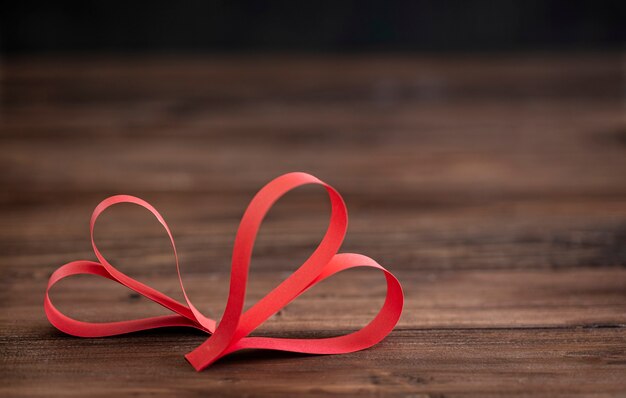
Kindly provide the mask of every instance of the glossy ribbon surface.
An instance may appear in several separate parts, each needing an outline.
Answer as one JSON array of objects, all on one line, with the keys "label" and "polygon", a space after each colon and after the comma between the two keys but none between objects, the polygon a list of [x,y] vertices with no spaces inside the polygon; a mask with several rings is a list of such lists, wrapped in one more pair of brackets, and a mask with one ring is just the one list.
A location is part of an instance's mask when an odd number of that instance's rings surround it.
[{"label": "glossy ribbon surface", "polygon": [[[215,321],[204,316],[189,300],[182,281],[176,248],[172,234],[166,222],[157,210],[144,200],[129,195],[118,195],[105,199],[95,208],[90,221],[91,242],[98,261],[74,261],[60,267],[50,277],[44,300],[44,308],[49,321],[58,329],[71,335],[82,337],[103,337],[162,327],[179,326],[193,327],[207,332],[210,336],[205,342],[185,356],[198,372],[227,354],[243,349],[269,349],[314,354],[336,354],[352,352],[371,347],[383,339],[397,325],[403,306],[403,293],[398,280],[388,271],[372,259],[361,254],[337,253],[347,230],[347,209],[339,193],[330,186],[311,175],[304,173],[289,173],[275,179],[260,190],[252,200],[242,218],[235,240],[232,259],[229,296],[223,316],[217,326]],[[378,314],[364,327],[356,332],[336,337],[313,339],[297,339],[258,337],[247,336],[267,319],[301,294],[319,282],[341,271],[356,267],[369,267],[378,269],[383,272],[387,285],[386,299]],[[277,200],[291,190],[306,184],[317,184],[325,187],[331,202],[331,214],[329,226],[320,244],[305,262],[292,274],[247,311],[243,312],[249,267],[254,243],[261,224],[266,214]],[[166,230],[172,246],[179,280],[186,303],[180,302],[124,274],[111,265],[98,250],[94,240],[94,226],[99,215],[109,207],[119,203],[132,203],[143,207],[152,213]],[[50,301],[49,292],[53,285],[62,279],[79,274],[96,275],[113,280],[171,310],[175,314],[117,322],[99,323],[83,322],[70,318],[59,311]]]}]

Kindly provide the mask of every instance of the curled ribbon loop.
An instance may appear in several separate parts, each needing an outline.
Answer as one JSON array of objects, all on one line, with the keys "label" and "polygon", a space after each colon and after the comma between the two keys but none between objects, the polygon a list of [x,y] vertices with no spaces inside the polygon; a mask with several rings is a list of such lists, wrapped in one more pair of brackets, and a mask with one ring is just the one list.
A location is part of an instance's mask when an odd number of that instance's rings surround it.
[{"label": "curled ribbon loop", "polygon": [[[398,280],[388,271],[372,259],[361,254],[337,253],[347,230],[347,210],[341,195],[330,186],[311,175],[304,173],[289,173],[275,179],[262,188],[252,200],[243,216],[236,235],[232,259],[229,296],[223,316],[217,326],[215,321],[204,316],[189,300],[182,281],[176,248],[172,234],[166,222],[157,210],[144,200],[129,195],[118,195],[107,198],[96,207],[91,217],[90,226],[92,246],[99,262],[87,261],[74,261],[61,266],[50,277],[44,300],[45,313],[53,326],[68,334],[81,337],[103,337],[162,327],[179,326],[194,327],[211,335],[205,342],[184,357],[199,371],[207,367],[220,358],[235,351],[248,348],[277,350],[315,354],[336,354],[352,352],[371,347],[383,339],[397,325],[403,306],[403,292]],[[385,302],[376,316],[364,328],[352,333],[335,337],[315,339],[297,339],[258,337],[247,337],[250,333],[271,316],[317,283],[339,272],[356,267],[369,267],[381,270],[386,278],[387,290]],[[266,214],[277,200],[291,190],[306,184],[317,184],[325,187],[331,202],[331,214],[329,226],[320,244],[307,260],[291,275],[247,311],[243,311],[249,267],[254,244],[260,226]],[[172,245],[179,281],[186,304],[178,301],[124,274],[111,265],[97,248],[94,239],[94,226],[99,215],[109,207],[119,203],[132,203],[143,207],[152,213],[165,229]],[[92,323],[75,320],[61,313],[50,301],[49,292],[53,285],[62,279],[77,274],[97,275],[119,283],[171,310],[175,314],[116,322]]]}]

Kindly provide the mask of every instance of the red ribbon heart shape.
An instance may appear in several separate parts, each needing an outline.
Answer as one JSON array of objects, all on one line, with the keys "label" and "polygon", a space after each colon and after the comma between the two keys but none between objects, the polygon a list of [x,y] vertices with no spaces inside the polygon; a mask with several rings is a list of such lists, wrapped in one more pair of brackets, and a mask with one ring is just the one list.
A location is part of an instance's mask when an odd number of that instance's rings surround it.
[{"label": "red ribbon heart shape", "polygon": [[[87,261],[74,261],[59,267],[50,277],[44,300],[44,308],[50,323],[60,330],[68,334],[81,337],[103,337],[162,327],[177,326],[193,327],[212,334],[205,342],[185,356],[197,371],[204,369],[220,358],[235,351],[248,348],[278,350],[314,354],[336,354],[352,352],[371,347],[381,341],[396,325],[401,314],[404,300],[401,285],[391,273],[370,258],[359,254],[337,253],[347,230],[347,210],[343,199],[335,189],[313,176],[305,173],[288,173],[273,180],[260,190],[252,200],[243,216],[238,229],[233,250],[229,296],[223,316],[217,327],[215,321],[202,315],[188,298],[182,281],[174,239],[168,225],[158,211],[144,200],[129,195],[118,195],[107,198],[96,207],[91,217],[90,228],[92,245],[99,262]],[[320,244],[307,260],[292,274],[247,311],[243,312],[249,266],[254,243],[261,224],[266,214],[277,200],[291,190],[306,184],[320,184],[328,191],[332,207],[329,226]],[[376,317],[360,330],[343,336],[315,339],[297,339],[258,337],[246,337],[267,319],[301,294],[319,282],[341,271],[356,267],[370,267],[378,269],[384,273],[387,284],[386,299]],[[98,250],[94,240],[94,225],[100,214],[109,207],[119,203],[132,203],[144,207],[154,215],[167,232],[173,249],[179,281],[185,299],[186,305],[124,274],[111,265]],[[118,322],[100,323],[83,322],[67,317],[54,306],[49,297],[50,288],[63,278],[80,274],[91,274],[110,279],[127,287],[174,312],[174,315],[152,317]]]}]

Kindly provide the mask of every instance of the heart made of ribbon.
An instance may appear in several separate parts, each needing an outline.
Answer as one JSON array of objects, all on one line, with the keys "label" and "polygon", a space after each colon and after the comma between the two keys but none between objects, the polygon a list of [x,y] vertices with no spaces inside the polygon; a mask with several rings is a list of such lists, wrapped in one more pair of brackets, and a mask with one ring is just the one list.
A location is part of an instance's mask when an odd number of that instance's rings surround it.
[{"label": "heart made of ribbon", "polygon": [[[337,253],[347,230],[347,210],[341,195],[333,188],[310,174],[296,172],[283,175],[273,180],[260,190],[251,201],[242,218],[235,239],[232,259],[229,296],[223,316],[216,327],[216,321],[204,316],[190,301],[183,285],[176,248],[170,228],[157,210],[144,200],[129,195],[118,195],[107,198],[95,208],[90,221],[90,232],[93,249],[99,262],[87,261],[73,261],[58,268],[49,279],[44,301],[45,312],[52,325],[68,334],[81,337],[103,337],[156,328],[175,326],[194,327],[211,335],[205,342],[184,356],[198,372],[224,356],[240,349],[268,349],[313,354],[337,354],[353,352],[371,347],[379,342],[392,331],[399,319],[403,305],[403,292],[399,282],[392,274],[372,259],[363,255],[350,253]],[[307,184],[318,184],[325,188],[331,200],[331,215],[328,228],[319,246],[298,269],[247,311],[243,311],[249,267],[255,239],[264,217],[276,201],[292,189]],[[298,339],[259,337],[248,337],[258,326],[293,300],[319,282],[341,271],[356,267],[371,267],[381,270],[386,278],[387,290],[385,301],[379,312],[368,324],[358,331],[336,337],[313,339]],[[96,220],[105,209],[119,203],[132,203],[143,207],[151,212],[163,226],[168,235],[173,249],[178,277],[186,305],[120,272],[106,260],[96,246],[94,239],[94,228]],[[127,287],[174,312],[176,314],[116,322],[100,323],[81,322],[64,315],[51,302],[49,292],[53,285],[62,279],[77,274],[90,274],[110,279]]]}]

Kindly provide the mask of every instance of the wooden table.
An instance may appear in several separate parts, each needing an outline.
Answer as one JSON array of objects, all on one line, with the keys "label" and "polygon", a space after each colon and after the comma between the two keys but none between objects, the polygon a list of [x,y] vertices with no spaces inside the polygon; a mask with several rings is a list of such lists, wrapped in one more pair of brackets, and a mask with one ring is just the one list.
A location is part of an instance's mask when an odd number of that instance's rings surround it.
[{"label": "wooden table", "polygon": [[[457,57],[363,56],[48,57],[3,59],[0,128],[0,300],[1,361],[0,392],[1,396],[254,396],[339,395],[420,397],[501,395],[507,393],[554,396],[609,396],[626,394],[626,147],[624,59],[622,54]],[[202,311],[218,320],[226,300],[232,240],[242,213],[255,191],[275,176],[293,170],[309,171],[336,187],[345,197],[352,218],[343,250],[368,254],[395,273],[404,285],[406,308],[394,333],[372,349],[347,355],[311,356],[266,352],[243,352],[227,357],[199,374],[182,357],[207,337],[187,329],[159,330],[103,339],[82,339],[64,335],[48,323],[41,304],[48,277],[61,264],[78,259],[95,259],[88,238],[88,221],[93,207],[106,196],[123,192],[145,198],[160,210],[173,228],[190,297]],[[384,298],[384,279],[375,271],[354,271],[339,275],[302,296],[253,332],[262,336],[323,337],[358,329],[372,317]],[[327,222],[328,205],[323,190],[305,187],[281,200],[264,225],[254,254],[247,307],[300,265],[319,241]],[[97,239],[107,258],[132,276],[181,300],[167,238],[154,218],[137,207],[123,205],[107,212],[97,227]],[[118,320],[168,312],[120,286],[94,277],[78,277],[55,286],[52,299],[69,315],[91,321]]]}]

